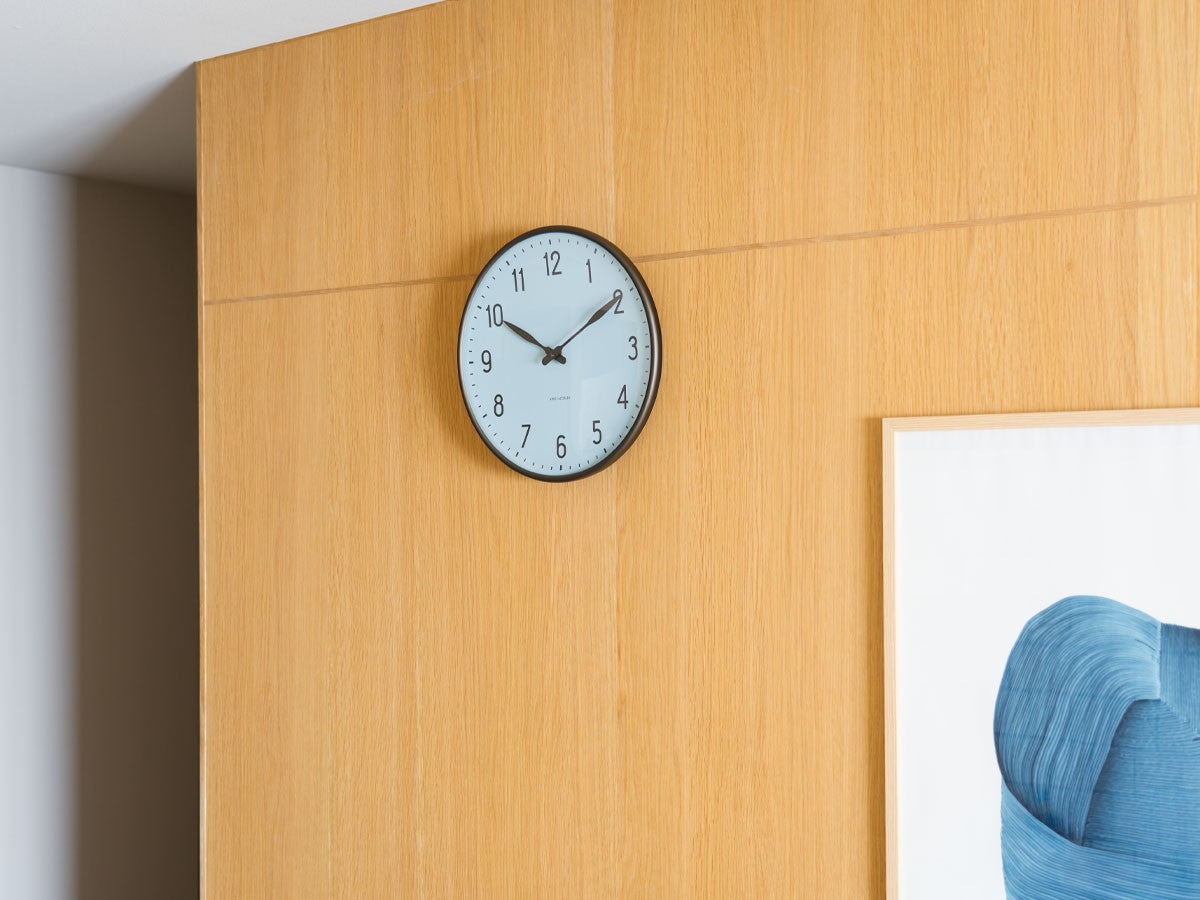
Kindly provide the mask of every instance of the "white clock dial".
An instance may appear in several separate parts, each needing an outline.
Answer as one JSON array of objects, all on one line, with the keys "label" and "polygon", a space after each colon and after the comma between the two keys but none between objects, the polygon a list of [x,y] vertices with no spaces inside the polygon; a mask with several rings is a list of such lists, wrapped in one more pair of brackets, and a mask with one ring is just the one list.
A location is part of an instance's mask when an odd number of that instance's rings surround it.
[{"label": "white clock dial", "polygon": [[542,480],[565,481],[591,474],[612,462],[628,448],[644,425],[657,393],[661,361],[661,341],[656,309],[642,277],[624,254],[601,237],[579,229],[559,227],[527,232],[503,247],[482,270],[468,298],[459,330],[459,380],[470,417],[483,440],[496,455],[517,471]]}]

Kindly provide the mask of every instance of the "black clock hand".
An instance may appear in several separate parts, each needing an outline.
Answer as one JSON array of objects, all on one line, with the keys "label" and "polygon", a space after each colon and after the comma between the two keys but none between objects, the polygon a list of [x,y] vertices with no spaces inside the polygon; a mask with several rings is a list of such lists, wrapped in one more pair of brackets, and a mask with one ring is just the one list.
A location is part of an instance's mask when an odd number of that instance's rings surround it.
[{"label": "black clock hand", "polygon": [[546,362],[556,359],[561,363],[565,364],[566,360],[561,354],[561,349],[556,351],[544,345],[528,332],[509,321],[505,320],[504,324],[511,330],[524,340],[540,348],[547,356]]},{"label": "black clock hand", "polygon": [[614,297],[593,313],[589,320],[560,345],[552,350],[547,349],[541,364],[546,365],[555,358],[559,358],[561,362],[566,362],[561,357],[561,350],[586,329],[597,322],[614,306],[620,301],[621,297]]}]

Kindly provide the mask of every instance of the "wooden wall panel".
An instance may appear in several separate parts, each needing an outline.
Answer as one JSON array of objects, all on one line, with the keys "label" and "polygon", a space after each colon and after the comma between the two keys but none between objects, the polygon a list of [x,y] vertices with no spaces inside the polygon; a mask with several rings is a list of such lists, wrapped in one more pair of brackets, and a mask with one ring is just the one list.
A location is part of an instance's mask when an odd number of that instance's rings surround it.
[{"label": "wooden wall panel", "polygon": [[[204,884],[207,899],[427,897],[883,897],[883,820],[880,417],[1200,404],[1200,109],[1200,19],[1188,3],[943,0],[924,2],[457,0],[201,64],[198,75],[202,305]],[[663,317],[664,375],[657,408],[639,442],[616,466],[586,481],[556,486],[523,479],[492,458],[475,435],[457,394],[455,333],[473,270],[516,231],[556,222],[593,227],[637,255]]]},{"label": "wooden wall panel", "polygon": [[646,432],[620,464],[585,482],[551,486],[521,478],[493,459],[474,435],[458,395],[453,348],[465,285],[427,285],[214,305],[205,310],[207,897],[882,897],[883,781],[879,420],[882,416],[1187,404],[1200,402],[1200,361],[1196,360],[1197,204],[1191,203],[659,261],[642,268],[658,300],[665,338],[663,390]]},{"label": "wooden wall panel", "polygon": [[617,823],[615,559],[617,544],[610,486],[597,478],[548,491],[542,483],[501,476],[467,421],[457,386],[455,361],[460,290],[431,286],[211,307],[205,314],[207,555],[206,658],[208,896],[213,897],[343,897],[549,895],[608,896]]},{"label": "wooden wall panel", "polygon": [[205,297],[219,299],[463,275],[474,272],[506,237],[542,223],[567,221],[606,233],[636,256],[1181,196],[1199,190],[1200,17],[1189,3],[954,0],[862,2],[599,0],[459,0],[202,64],[200,68],[203,224],[210,243],[204,266]]},{"label": "wooden wall panel", "polygon": [[315,36],[202,63],[198,71],[199,113],[203,151],[199,190],[205,201],[201,224],[208,250],[202,263],[204,297],[214,299],[402,281],[470,272],[517,230],[551,219],[611,232],[612,137],[608,66],[611,53],[611,11],[606,3],[536,0],[473,2],[455,0]]},{"label": "wooden wall panel", "polygon": [[[820,3],[719,0],[687,5],[631,1],[617,4],[614,96],[616,113],[617,231],[636,253],[648,254],[1010,215],[1195,193],[1200,149],[1200,126],[1194,111],[1200,74],[1197,52],[1200,20],[1187,4],[956,0]],[[648,189],[667,202],[643,204]]]}]

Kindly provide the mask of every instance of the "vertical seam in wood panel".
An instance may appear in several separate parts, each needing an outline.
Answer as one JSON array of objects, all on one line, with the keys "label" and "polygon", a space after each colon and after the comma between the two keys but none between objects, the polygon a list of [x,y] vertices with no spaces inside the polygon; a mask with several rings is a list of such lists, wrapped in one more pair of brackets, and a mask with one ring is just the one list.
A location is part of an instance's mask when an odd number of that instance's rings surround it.
[{"label": "vertical seam in wood panel", "polygon": [[414,718],[415,730],[414,779],[415,821],[416,880],[419,900],[426,900],[426,878],[425,829],[426,813],[424,799],[425,788],[423,747],[424,739],[423,719],[425,712],[423,700],[423,687],[421,659],[423,646],[419,627],[414,637]]},{"label": "vertical seam in wood panel", "polygon": [[608,118],[606,131],[609,198],[608,209],[608,234],[616,235],[616,188],[615,181],[616,173],[615,140],[615,19],[611,0],[604,5],[605,29],[607,36],[605,81],[608,107]]}]

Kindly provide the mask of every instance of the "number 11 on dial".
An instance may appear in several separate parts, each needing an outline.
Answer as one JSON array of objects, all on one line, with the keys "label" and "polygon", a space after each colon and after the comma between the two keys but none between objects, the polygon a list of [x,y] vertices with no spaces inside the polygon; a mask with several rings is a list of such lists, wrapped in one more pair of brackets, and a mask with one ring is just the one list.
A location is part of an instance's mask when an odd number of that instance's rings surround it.
[{"label": "number 11 on dial", "polygon": [[526,476],[547,481],[569,481],[601,471],[628,450],[645,426],[657,394],[661,370],[661,333],[655,304],[642,276],[627,256],[604,238],[582,229],[562,226],[534,230],[516,237],[497,252],[479,274],[468,297],[460,324],[458,360],[461,392],[472,423],[486,446],[507,465]]}]

